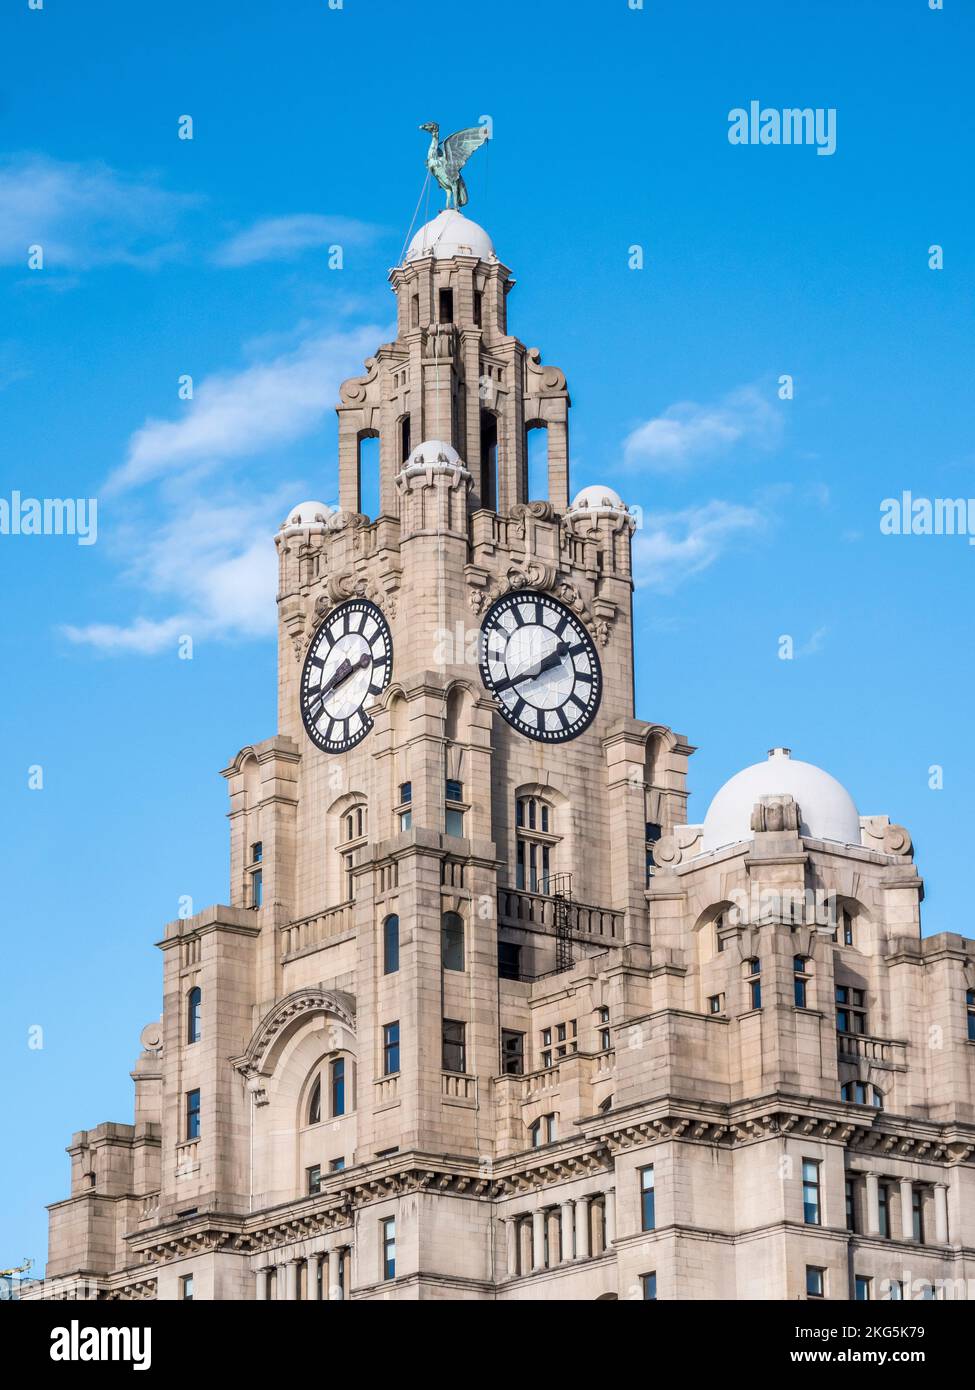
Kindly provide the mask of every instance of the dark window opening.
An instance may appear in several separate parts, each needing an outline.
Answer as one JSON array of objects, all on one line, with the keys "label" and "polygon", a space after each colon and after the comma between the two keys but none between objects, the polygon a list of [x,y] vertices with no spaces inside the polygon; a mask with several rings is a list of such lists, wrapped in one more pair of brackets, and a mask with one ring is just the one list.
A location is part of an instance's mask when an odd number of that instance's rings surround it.
[{"label": "dark window opening", "polygon": [[483,307],[483,293],[475,290],[473,312],[475,327],[482,327]]},{"label": "dark window opening", "polygon": [[442,1065],[444,1071],[462,1074],[466,1073],[466,1027],[463,1021],[444,1019],[442,1023]]},{"label": "dark window opening", "polygon": [[405,464],[409,457],[411,450],[411,416],[408,414],[403,417],[400,424],[401,442],[401,461]]},{"label": "dark window opening", "polygon": [[521,946],[514,943],[498,941],[498,974],[501,979],[517,980],[521,978],[520,968]]},{"label": "dark window opening", "polygon": [[524,1075],[524,1048],[525,1034],[512,1030],[502,1029],[501,1036],[501,1066],[502,1074],[509,1075]]},{"label": "dark window opening", "polygon": [[496,416],[488,411],[482,409],[480,419],[481,459],[480,457],[481,484],[480,491],[482,509],[497,510],[498,421]]},{"label": "dark window opening", "polygon": [[439,321],[446,324],[453,323],[454,317],[453,290],[449,288],[441,288],[439,291]]},{"label": "dark window opening", "polygon": [[359,438],[358,447],[358,511],[371,518],[378,516],[380,509],[380,443],[378,435],[364,435]]}]

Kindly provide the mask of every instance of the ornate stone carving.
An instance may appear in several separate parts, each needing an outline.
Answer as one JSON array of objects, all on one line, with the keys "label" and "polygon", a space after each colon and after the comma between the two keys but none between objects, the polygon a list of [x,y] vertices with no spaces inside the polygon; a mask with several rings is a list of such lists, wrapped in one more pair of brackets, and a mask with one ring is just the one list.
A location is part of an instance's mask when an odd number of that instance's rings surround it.
[{"label": "ornate stone carving", "polygon": [[378,363],[375,357],[365,358],[366,375],[359,377],[349,378],[340,385],[340,402],[345,405],[360,405],[364,403],[367,397],[367,388],[376,378],[378,374]]},{"label": "ornate stone carving", "polygon": [[865,847],[884,854],[913,856],[913,846],[910,834],[906,828],[900,825],[890,823],[886,816],[862,817],[861,824]]},{"label": "ornate stone carving", "polygon": [[791,795],[762,797],[754,806],[751,817],[751,830],[756,833],[790,831],[798,835],[801,823],[801,814],[799,806]]},{"label": "ornate stone carving", "polygon": [[552,521],[555,517],[555,511],[553,505],[548,500],[538,500],[527,503],[517,503],[511,508],[510,513],[511,517],[522,518],[530,517],[537,520]]},{"label": "ornate stone carving", "polygon": [[611,635],[612,626],[608,615],[595,617],[574,585],[566,580],[558,580],[557,567],[534,558],[521,565],[512,565],[501,579],[487,585],[477,582],[475,577],[468,575],[468,599],[472,611],[479,616],[496,599],[519,589],[541,590],[550,592],[574,612],[584,622],[601,646],[606,646]]},{"label": "ornate stone carving", "polygon": [[700,840],[702,833],[702,826],[677,826],[668,834],[661,837],[653,847],[654,864],[662,868],[672,868],[681,862],[685,854],[693,850]]},{"label": "ornate stone carving", "polygon": [[566,388],[566,380],[564,372],[559,368],[541,363],[541,354],[539,348],[531,348],[526,351],[525,364],[525,388],[527,394],[536,396],[541,394],[562,393]]}]

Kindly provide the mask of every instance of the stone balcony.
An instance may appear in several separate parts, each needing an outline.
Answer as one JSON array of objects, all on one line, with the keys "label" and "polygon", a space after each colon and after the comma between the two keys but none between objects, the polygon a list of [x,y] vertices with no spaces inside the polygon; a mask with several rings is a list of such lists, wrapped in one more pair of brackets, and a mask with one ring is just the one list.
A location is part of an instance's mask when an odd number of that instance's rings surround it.
[{"label": "stone balcony", "polygon": [[879,1066],[897,1070],[907,1070],[907,1042],[879,1038],[861,1034],[837,1032],[837,1051],[839,1061],[855,1064],[864,1061],[873,1066]]}]

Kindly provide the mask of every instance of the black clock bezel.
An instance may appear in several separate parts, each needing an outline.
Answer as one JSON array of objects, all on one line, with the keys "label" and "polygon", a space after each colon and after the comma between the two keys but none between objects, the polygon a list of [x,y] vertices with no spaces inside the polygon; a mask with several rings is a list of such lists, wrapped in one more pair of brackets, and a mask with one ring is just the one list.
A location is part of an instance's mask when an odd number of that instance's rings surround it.
[{"label": "black clock bezel", "polygon": [[[520,734],[542,744],[558,744],[568,742],[578,737],[589,728],[598,712],[602,697],[603,675],[596,647],[583,621],[569,608],[553,596],[536,590],[516,590],[499,598],[489,607],[482,622],[479,637],[479,669],[483,686],[497,699],[499,712],[506,722]],[[583,713],[577,720],[566,728],[558,730],[540,730],[517,717],[496,692],[487,657],[489,635],[499,613],[527,602],[539,603],[558,613],[572,624],[573,629],[585,644],[593,673],[592,691]]]},{"label": "black clock bezel", "polygon": [[[365,710],[365,704],[382,693],[388,686],[392,678],[393,654],[392,636],[385,615],[376,603],[364,598],[353,598],[337,605],[327,613],[313,634],[302,668],[298,696],[299,709],[305,730],[311,742],[321,751],[334,755],[346,752],[357,746],[372,730],[374,722]],[[334,622],[337,617],[350,612],[364,612],[376,621],[381,636],[386,657],[384,679],[378,687],[371,683],[365,701],[357,708],[362,720],[362,727],[356,734],[340,739],[328,739],[323,736],[309,716],[306,698],[311,665],[323,640],[322,635]],[[347,726],[348,719],[340,721]]]}]

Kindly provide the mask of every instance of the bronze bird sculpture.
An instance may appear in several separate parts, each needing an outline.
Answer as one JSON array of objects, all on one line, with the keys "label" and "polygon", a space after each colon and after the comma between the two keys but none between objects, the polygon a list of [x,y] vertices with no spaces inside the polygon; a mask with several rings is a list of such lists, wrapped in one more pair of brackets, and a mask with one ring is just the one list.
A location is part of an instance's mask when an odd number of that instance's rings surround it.
[{"label": "bronze bird sculpture", "polygon": [[426,167],[446,193],[446,207],[459,209],[468,203],[468,195],[465,183],[460,171],[473,152],[489,139],[487,127],[479,126],[458,131],[440,143],[438,123],[430,122],[418,127],[431,134],[431,141],[426,160]]}]

